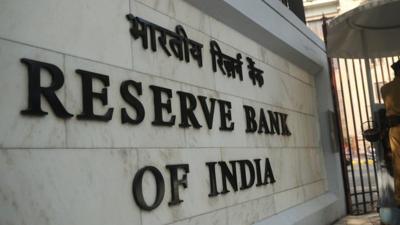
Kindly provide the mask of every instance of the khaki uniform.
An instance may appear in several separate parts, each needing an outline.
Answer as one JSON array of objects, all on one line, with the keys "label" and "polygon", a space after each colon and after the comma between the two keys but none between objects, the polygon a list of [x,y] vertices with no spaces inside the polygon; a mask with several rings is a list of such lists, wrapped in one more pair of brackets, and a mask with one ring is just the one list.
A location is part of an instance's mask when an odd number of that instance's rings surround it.
[{"label": "khaki uniform", "polygon": [[[392,153],[393,165],[394,178],[395,190],[395,200],[398,205],[400,205],[400,125],[390,128],[389,133],[389,141]],[[400,78],[398,75],[394,80],[385,85],[381,89],[381,93],[384,100],[386,111],[386,116],[400,116]]]}]

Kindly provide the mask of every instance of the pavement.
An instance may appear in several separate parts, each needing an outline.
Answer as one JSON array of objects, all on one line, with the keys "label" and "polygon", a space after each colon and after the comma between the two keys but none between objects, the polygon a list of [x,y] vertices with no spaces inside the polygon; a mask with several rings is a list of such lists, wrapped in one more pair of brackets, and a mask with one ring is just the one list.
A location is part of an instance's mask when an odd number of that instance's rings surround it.
[{"label": "pavement", "polygon": [[344,217],[332,225],[381,225],[380,219],[378,213],[372,213],[374,214],[369,214],[358,216],[348,216]]}]

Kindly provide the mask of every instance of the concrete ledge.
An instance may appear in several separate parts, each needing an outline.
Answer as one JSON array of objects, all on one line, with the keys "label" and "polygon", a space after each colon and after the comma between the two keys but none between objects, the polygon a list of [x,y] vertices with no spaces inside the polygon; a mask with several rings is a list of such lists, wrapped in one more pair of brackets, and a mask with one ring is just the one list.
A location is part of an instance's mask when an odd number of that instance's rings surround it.
[{"label": "concrete ledge", "polygon": [[307,202],[294,207],[279,213],[265,220],[255,223],[255,225],[309,225],[314,224],[319,225],[330,224],[334,222],[337,217],[334,208],[338,199],[333,193],[329,193],[329,192],[322,195]]},{"label": "concrete ledge", "polygon": [[325,54],[325,49],[323,43],[293,14],[286,8],[276,0],[270,1],[213,0],[205,0],[201,1],[195,0],[184,0],[211,16],[243,34],[263,46],[307,71],[312,74],[318,73],[326,63],[326,57],[320,57]]},{"label": "concrete ledge", "polygon": [[279,1],[273,0],[260,0],[272,8],[276,10],[278,14],[279,14],[291,24],[295,27],[304,35],[311,41],[313,42],[323,50],[325,50],[325,45],[323,41],[310,29],[308,28],[306,24],[301,21],[298,17]]}]

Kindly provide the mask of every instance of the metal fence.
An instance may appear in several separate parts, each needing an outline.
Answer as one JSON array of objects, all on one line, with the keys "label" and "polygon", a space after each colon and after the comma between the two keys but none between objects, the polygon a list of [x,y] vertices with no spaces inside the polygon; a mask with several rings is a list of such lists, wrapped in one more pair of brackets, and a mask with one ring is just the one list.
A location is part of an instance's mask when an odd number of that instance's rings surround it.
[{"label": "metal fence", "polygon": [[[330,59],[331,64],[333,92],[336,104],[337,118],[339,122],[342,165],[347,201],[348,212],[351,214],[363,214],[375,211],[378,207],[379,193],[378,178],[377,174],[378,164],[376,158],[376,150],[373,145],[364,139],[362,135],[362,130],[372,125],[369,121],[373,120],[372,104],[377,105],[384,103],[380,94],[380,88],[394,78],[390,65],[400,59],[398,57],[387,57],[389,58],[369,59]],[[369,68],[373,86],[373,92],[368,91],[367,78],[367,68]],[[373,93],[373,98],[370,98],[369,93]]]}]

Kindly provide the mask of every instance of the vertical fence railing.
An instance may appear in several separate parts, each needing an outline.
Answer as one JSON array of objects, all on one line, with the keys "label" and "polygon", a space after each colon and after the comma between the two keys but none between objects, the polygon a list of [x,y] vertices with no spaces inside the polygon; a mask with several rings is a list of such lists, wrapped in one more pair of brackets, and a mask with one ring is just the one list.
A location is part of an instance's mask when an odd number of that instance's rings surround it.
[{"label": "vertical fence railing", "polygon": [[305,23],[306,22],[305,18],[305,14],[304,9],[303,0],[281,0],[282,3],[287,7],[301,20]]},{"label": "vertical fence railing", "polygon": [[[355,199],[357,209],[358,211],[358,199],[357,197],[353,200],[352,194],[357,191],[355,184],[356,184],[355,179],[354,171],[354,167],[352,163],[350,163],[350,170],[351,174],[348,173],[349,169],[348,168],[348,161],[353,161],[353,157],[351,147],[346,143],[350,143],[350,132],[348,126],[342,126],[348,124],[348,120],[347,113],[342,113],[347,111],[344,102],[345,97],[343,90],[342,71],[340,65],[337,61],[331,59],[333,64],[337,66],[333,68],[338,68],[338,74],[334,69],[333,73],[339,75],[337,81],[336,79],[337,94],[341,96],[337,106],[339,108],[338,113],[339,111],[340,118],[344,118],[344,123],[341,121],[339,121],[342,128],[346,132],[341,134],[343,137],[344,142],[342,143],[341,150],[341,154],[345,160],[344,161],[344,166],[341,167],[344,169],[345,176],[350,177],[345,185],[347,185],[349,190],[346,194],[349,201],[347,207],[350,214],[353,210],[352,205]],[[350,147],[350,151],[346,150]]]},{"label": "vertical fence railing", "polygon": [[[336,104],[340,127],[341,142],[341,152],[346,164],[342,167],[345,171],[344,180],[347,197],[348,210],[350,214],[363,214],[375,211],[378,206],[379,194],[377,170],[376,150],[372,144],[364,139],[362,134],[364,122],[371,121],[373,113],[371,110],[371,104],[382,104],[383,100],[380,91],[381,87],[392,80],[394,76],[390,66],[400,58],[396,57],[365,59],[344,59],[334,58],[330,60],[334,78],[333,82],[336,89],[333,94],[337,97],[337,104]],[[373,90],[369,92],[367,82],[366,63],[370,64],[373,86]],[[369,93],[373,94],[374,102],[370,102]],[[370,123],[365,123],[369,126]]]},{"label": "vertical fence railing", "polygon": [[[399,61],[400,57],[395,57],[367,59],[350,59],[328,58],[332,90],[338,130],[344,185],[348,213],[355,215],[363,214],[376,211],[378,206],[379,198],[379,193],[376,150],[372,144],[364,139],[362,134],[364,122],[367,122],[367,128],[371,128],[368,122],[373,120],[372,105],[384,103],[379,89],[395,77],[390,67],[394,62]],[[323,30],[324,38],[326,41],[326,19],[323,17]],[[368,73],[371,77],[373,90],[369,90],[368,83]],[[368,67],[371,71],[366,71]]]}]

